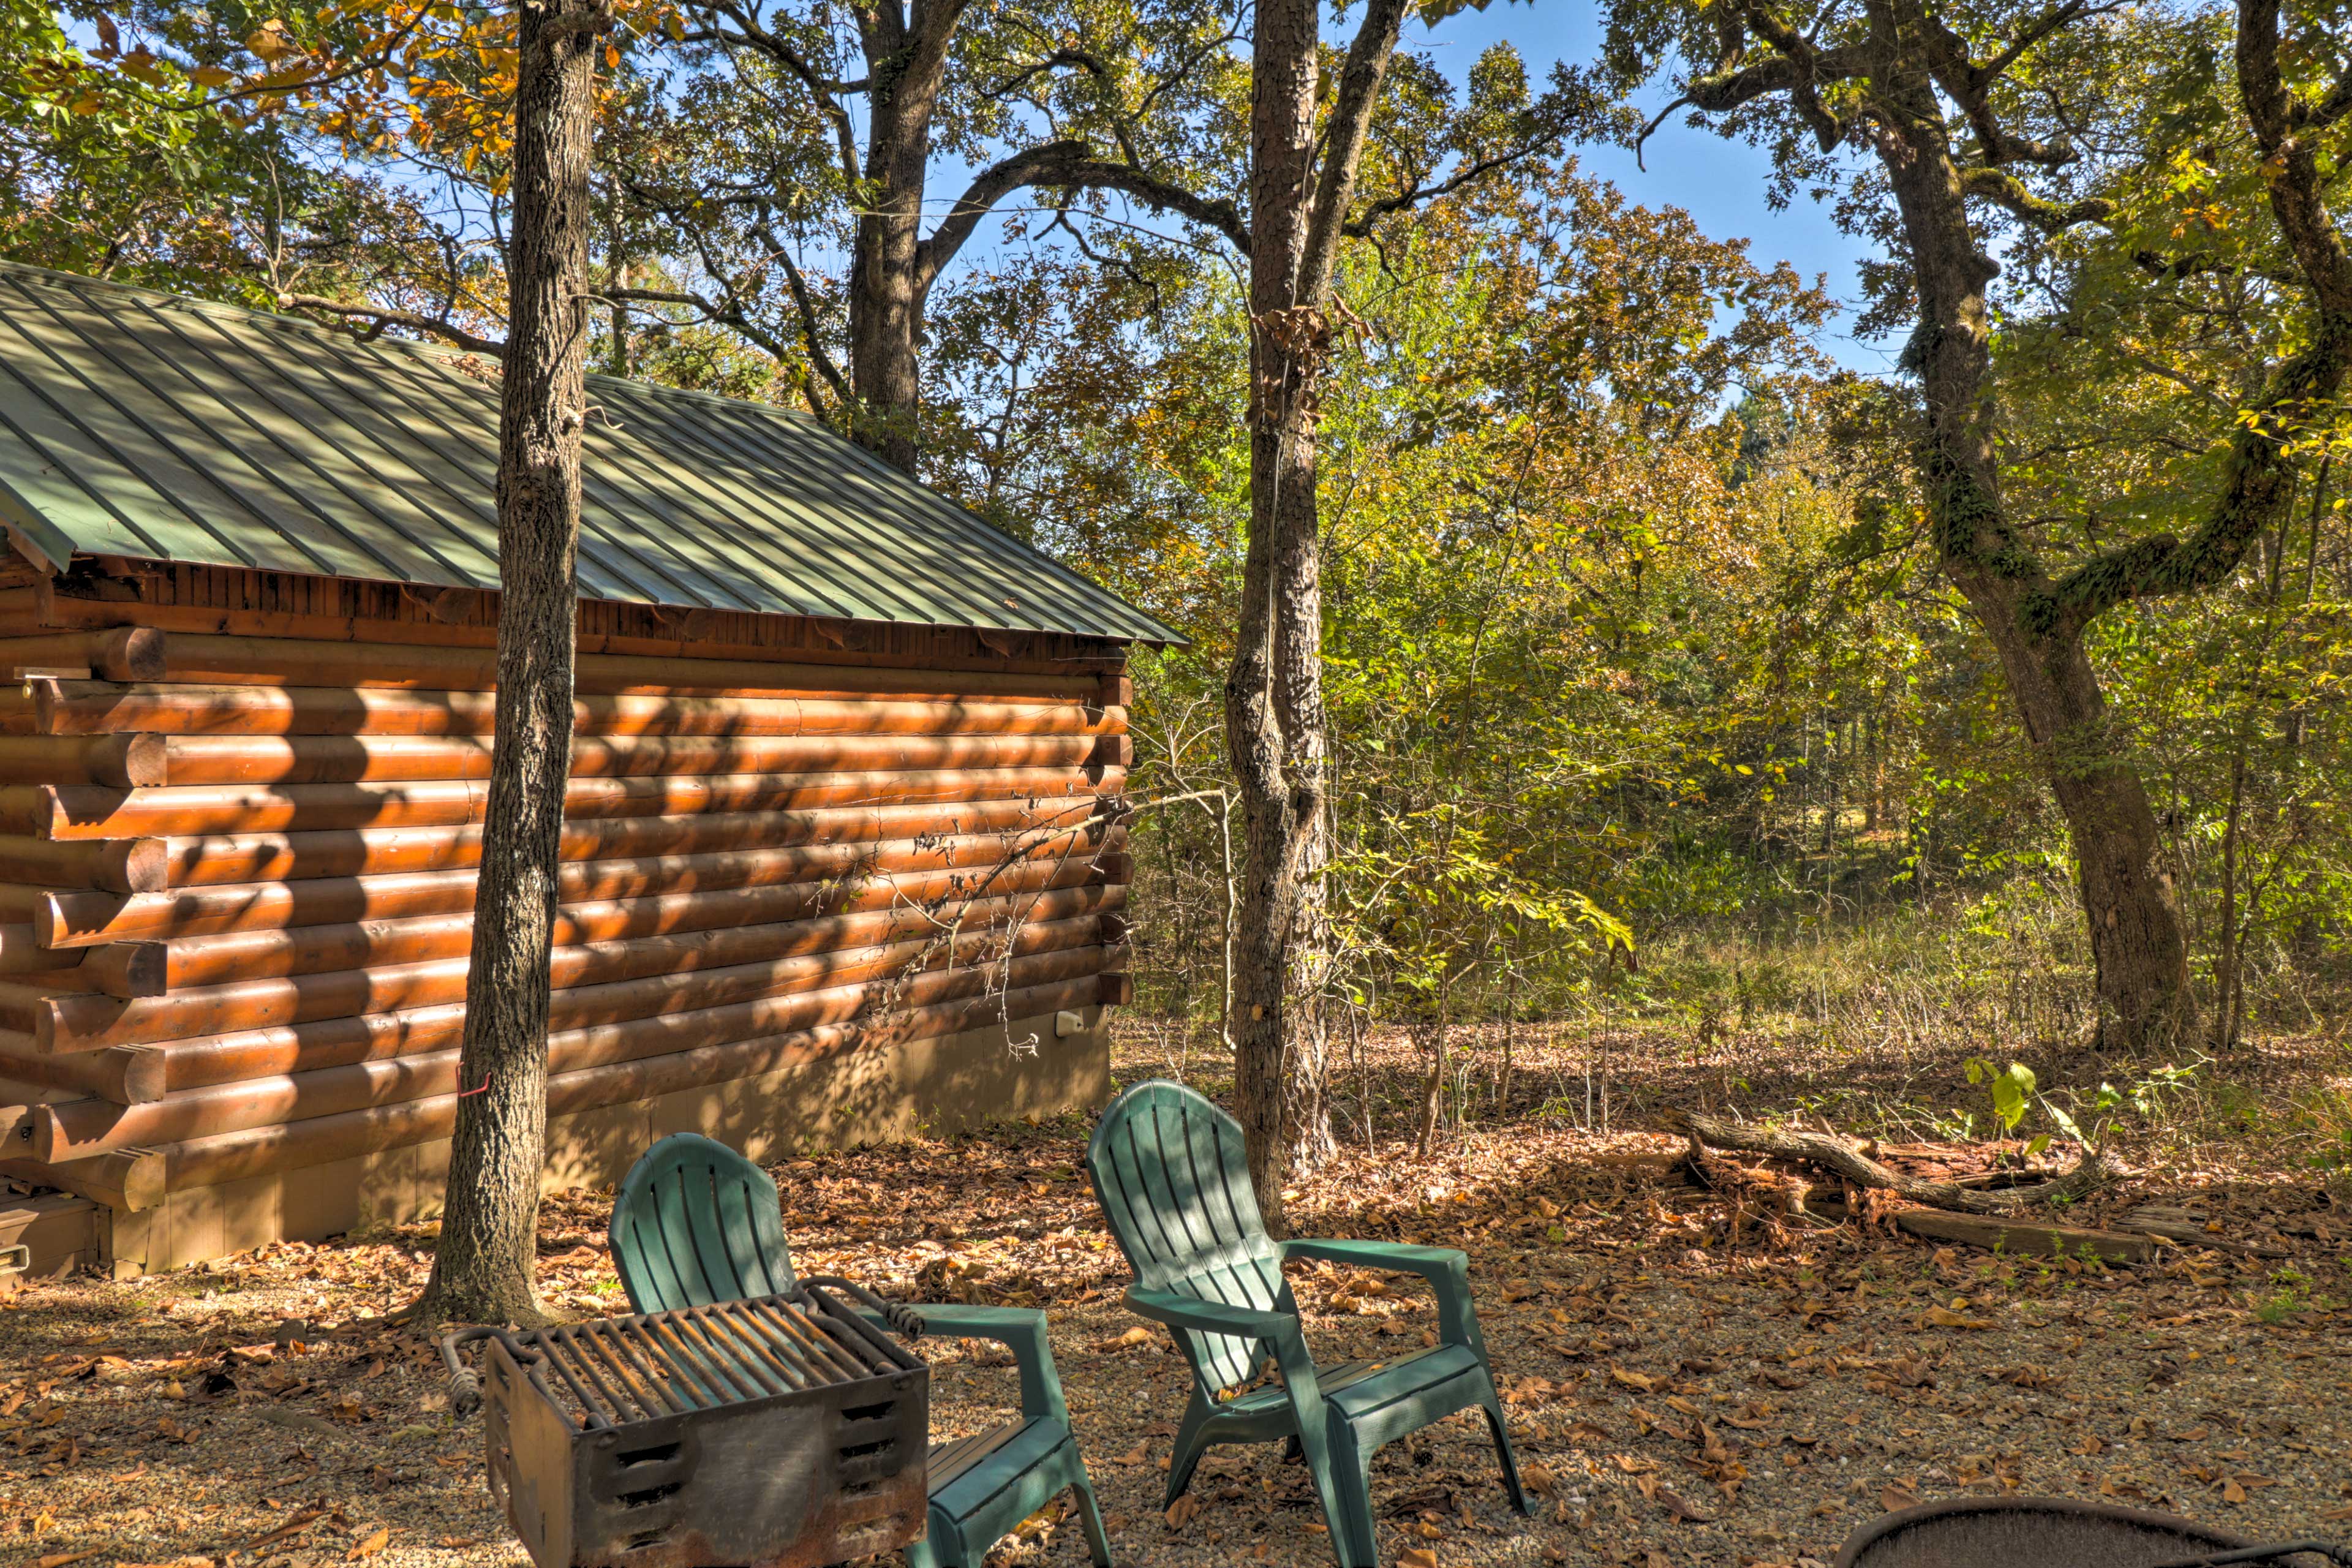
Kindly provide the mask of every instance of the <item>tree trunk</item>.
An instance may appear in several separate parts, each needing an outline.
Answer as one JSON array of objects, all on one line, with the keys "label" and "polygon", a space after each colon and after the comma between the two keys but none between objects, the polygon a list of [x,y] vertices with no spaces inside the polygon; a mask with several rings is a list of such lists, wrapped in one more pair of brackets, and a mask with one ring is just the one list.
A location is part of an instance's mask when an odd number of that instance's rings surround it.
[{"label": "tree trunk", "polygon": [[1263,0],[1255,24],[1253,120],[1251,301],[1251,515],[1234,657],[1224,694],[1228,740],[1244,809],[1244,862],[1235,958],[1235,1110],[1244,1131],[1254,1186],[1269,1226],[1285,1235],[1281,1190],[1295,1166],[1298,1143],[1294,1048],[1302,1010],[1290,989],[1301,905],[1325,780],[1311,768],[1286,721],[1320,709],[1299,700],[1319,682],[1319,595],[1313,437],[1307,426],[1314,366],[1297,351],[1311,345],[1312,325],[1291,313],[1308,225],[1318,20],[1314,0]]},{"label": "tree trunk", "polygon": [[921,226],[933,117],[943,84],[947,46],[962,6],[959,0],[916,0],[911,24],[900,0],[886,0],[857,11],[872,89],[868,98],[870,120],[865,165],[867,207],[859,214],[853,241],[848,293],[850,384],[855,395],[851,434],[862,445],[900,471],[914,473],[919,447],[919,341],[926,292],[920,258]]},{"label": "tree trunk", "polygon": [[1425,1161],[1433,1155],[1443,1116],[1444,1086],[1448,1066],[1451,973],[1442,973],[1437,988],[1434,1016],[1426,1028],[1424,1049],[1428,1057],[1428,1070],[1423,1083],[1417,1141],[1417,1156]]},{"label": "tree trunk", "polygon": [[2196,1016],[2185,942],[2155,821],[2142,785],[2108,725],[2105,700],[2076,629],[2063,623],[2045,636],[2027,631],[2019,610],[2027,593],[2048,591],[2048,580],[2003,513],[1997,476],[1985,287],[1996,270],[1975,239],[1931,85],[1923,71],[1885,84],[1911,113],[1899,130],[1885,122],[1874,135],[1895,196],[1920,296],[1919,325],[1904,357],[1922,381],[1928,429],[1918,463],[1942,563],[1996,647],[2028,737],[2069,827],[2095,960],[2102,1041],[2123,1051],[2160,1050],[2190,1037]]},{"label": "tree trunk", "polygon": [[1261,0],[1254,30],[1251,193],[1251,518],[1234,651],[1224,696],[1228,741],[1244,811],[1244,867],[1236,966],[1235,1096],[1259,1200],[1269,1225],[1281,1234],[1281,1183],[1303,1163],[1320,1163],[1336,1150],[1328,1116],[1326,1041],[1318,993],[1327,977],[1323,875],[1328,861],[1328,752],[1320,682],[1321,621],[1316,433],[1319,377],[1332,342],[1325,310],[1367,130],[1405,13],[1407,0],[1370,0],[1348,54],[1317,158],[1318,10],[1314,0]]},{"label": "tree trunk", "polygon": [[531,1322],[541,1319],[533,1282],[545,1131],[550,946],[573,711],[574,571],[580,513],[584,356],[590,321],[585,289],[591,215],[588,186],[600,12],[594,0],[526,0],[520,17],[509,325],[501,386],[500,461],[497,488],[501,574],[495,746],[484,829],[446,1207],[431,1280],[415,1312],[425,1321]]}]

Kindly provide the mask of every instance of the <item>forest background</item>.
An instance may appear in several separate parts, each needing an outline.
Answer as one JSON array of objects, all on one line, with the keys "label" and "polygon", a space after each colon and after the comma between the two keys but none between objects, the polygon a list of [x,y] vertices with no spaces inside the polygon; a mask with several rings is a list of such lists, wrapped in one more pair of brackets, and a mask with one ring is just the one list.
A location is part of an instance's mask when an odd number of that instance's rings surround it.
[{"label": "forest background", "polygon": [[[1297,986],[1329,1041],[1341,1136],[1392,1115],[1422,1143],[1526,1097],[1567,1120],[1602,1117],[1616,1042],[1668,1039],[1736,1101],[1744,1041],[1790,1052],[1833,1115],[1845,1063],[1889,1050],[1938,1060],[1906,1109],[1948,1134],[1992,1125],[1978,1080],[2014,1061],[2033,1068],[2032,1114],[2082,1117],[2281,1038],[2333,1054],[2286,1101],[2242,1104],[2317,1165],[2352,1164],[2342,1033],[2352,828],[2344,813],[2352,422],[2326,402],[2281,434],[2291,499],[2204,592],[2124,597],[2082,633],[2110,710],[2099,748],[2142,781],[2188,952],[2196,1023],[2150,1055],[2100,1037],[2102,994],[2069,831],[1986,626],[1946,571],[1920,479],[1919,296],[1883,171],[1850,146],[1810,147],[1769,115],[1708,121],[1754,146],[1770,205],[1827,216],[1862,259],[1851,280],[1807,275],[1751,238],[1606,180],[1666,101],[1677,7],[1626,5],[1583,58],[1446,50],[1453,27],[1509,32],[1508,16],[1420,8],[1373,113],[1339,262],[1318,408],[1323,693],[1329,743],[1318,941]],[[1136,1008],[1127,1026],[1213,1071],[1231,1036],[1243,830],[1224,710],[1250,520],[1249,13],[1199,0],[1049,0],[1040,5],[620,5],[599,84],[593,365],[610,373],[802,406],[1192,635],[1137,659]],[[245,0],[118,7],[0,3],[0,256],[488,351],[501,335],[512,13],[398,0],[290,12]],[[2054,572],[2132,542],[2192,532],[2279,367],[2308,347],[2310,304],[2272,216],[2270,170],[2235,101],[2228,8],[1953,6],[1963,29],[2048,39],[2013,88],[2063,124],[2070,156],[2043,167],[2071,220],[1991,202],[1982,212],[2002,502]],[[2322,183],[2341,206],[2347,13],[2322,4],[2287,18],[2287,69],[2318,84]],[[1512,1083],[1514,1048],[1581,1041],[1582,1095]],[[1408,1041],[1419,1068],[1408,1094],[1348,1078],[1349,1056],[1376,1036]],[[1341,52],[1326,47],[1324,111],[1338,96]],[[1728,157],[1686,132],[1673,157]]]}]

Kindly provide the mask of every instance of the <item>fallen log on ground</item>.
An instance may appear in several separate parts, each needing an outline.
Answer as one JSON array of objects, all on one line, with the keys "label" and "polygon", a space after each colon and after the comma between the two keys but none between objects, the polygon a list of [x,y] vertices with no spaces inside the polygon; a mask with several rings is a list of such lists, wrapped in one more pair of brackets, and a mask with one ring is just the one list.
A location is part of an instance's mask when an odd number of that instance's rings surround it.
[{"label": "fallen log on ground", "polygon": [[[2151,1260],[2159,1250],[2156,1237],[2108,1230],[2057,1226],[2021,1216],[1995,1216],[1955,1213],[1929,1206],[1895,1209],[1883,1217],[1896,1229],[1927,1239],[1967,1245],[2006,1254],[2053,1257],[2087,1262],[2095,1258],[2110,1263],[2138,1263]],[[1807,1211],[1826,1219],[1847,1217],[1844,1205],[1832,1199],[1811,1205]]]},{"label": "fallen log on ground", "polygon": [[1729,1121],[1706,1112],[1691,1111],[1682,1118],[1687,1131],[1710,1147],[1806,1161],[1836,1173],[1855,1186],[1889,1191],[1911,1202],[1958,1213],[2000,1216],[2015,1215],[2035,1206],[2077,1202],[2116,1178],[2116,1173],[2095,1153],[2087,1153],[2073,1171],[2048,1182],[2020,1187],[1987,1189],[1907,1177],[1865,1156],[1845,1140],[1824,1134]]}]

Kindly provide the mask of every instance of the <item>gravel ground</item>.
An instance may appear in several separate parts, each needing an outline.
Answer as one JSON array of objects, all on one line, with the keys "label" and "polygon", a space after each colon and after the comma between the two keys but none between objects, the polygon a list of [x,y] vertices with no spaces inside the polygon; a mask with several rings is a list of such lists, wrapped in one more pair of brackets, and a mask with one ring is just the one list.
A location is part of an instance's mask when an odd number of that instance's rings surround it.
[{"label": "gravel ground", "polygon": [[[2085,1269],[1833,1229],[1769,1248],[1728,1238],[1714,1197],[1628,1182],[1591,1156],[1639,1146],[1532,1123],[1470,1136],[1434,1163],[1359,1150],[1290,1201],[1303,1230],[1464,1246],[1535,1500],[1532,1518],[1508,1510],[1481,1421],[1459,1416],[1381,1453],[1374,1476],[1384,1563],[1824,1563],[1855,1525],[1914,1500],[2041,1492],[2173,1510],[2256,1537],[2352,1532],[2352,1272],[2339,1242],[2288,1262],[2185,1253],[2138,1269]],[[152,1279],[37,1287],[0,1302],[0,1564],[158,1563],[227,1568],[359,1562],[435,1568],[526,1561],[483,1491],[476,1424],[452,1417],[428,1345],[382,1322],[424,1280],[427,1229],[309,1247],[296,1244]],[[780,1170],[802,1268],[857,1276],[894,1293],[1052,1305],[1055,1353],[1121,1563],[1176,1568],[1330,1562],[1304,1474],[1272,1447],[1222,1450],[1202,1466],[1192,1506],[1163,1514],[1164,1466],[1186,1379],[1172,1345],[1139,1334],[1118,1298],[1127,1280],[1076,1164],[1086,1128],[1071,1120],[958,1141],[803,1160]],[[1323,1269],[1297,1276],[1314,1341],[1327,1358],[1412,1348],[1434,1322],[1413,1281]],[[578,1317],[624,1309],[602,1242],[607,1200],[586,1194],[548,1205],[541,1283],[551,1310]],[[936,1437],[1007,1417],[1015,1392],[1002,1352],[930,1342]],[[1086,1554],[1074,1523],[1042,1518],[997,1553],[1004,1564],[1076,1564]],[[2266,1189],[2271,1204],[2325,1201],[2307,1182]]]}]

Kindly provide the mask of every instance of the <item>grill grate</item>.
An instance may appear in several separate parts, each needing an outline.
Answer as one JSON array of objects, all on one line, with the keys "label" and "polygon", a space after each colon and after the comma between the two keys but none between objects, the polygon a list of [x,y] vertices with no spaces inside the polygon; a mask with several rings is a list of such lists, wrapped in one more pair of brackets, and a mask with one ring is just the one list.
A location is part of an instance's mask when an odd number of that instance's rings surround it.
[{"label": "grill grate", "polygon": [[[462,1406],[481,1398],[490,1485],[539,1568],[812,1568],[893,1550],[922,1536],[927,1484],[928,1369],[841,1298],[856,1301],[903,1333],[920,1332],[919,1320],[845,1280],[803,1280],[793,1294],[550,1327],[521,1334],[493,1328],[463,1329],[442,1342]],[[488,1339],[483,1381],[463,1370],[458,1347]]]},{"label": "grill grate", "polygon": [[821,1388],[904,1370],[908,1361],[833,1317],[790,1310],[771,1299],[757,1299],[541,1330],[533,1340],[551,1373],[545,1390],[587,1430]]}]

